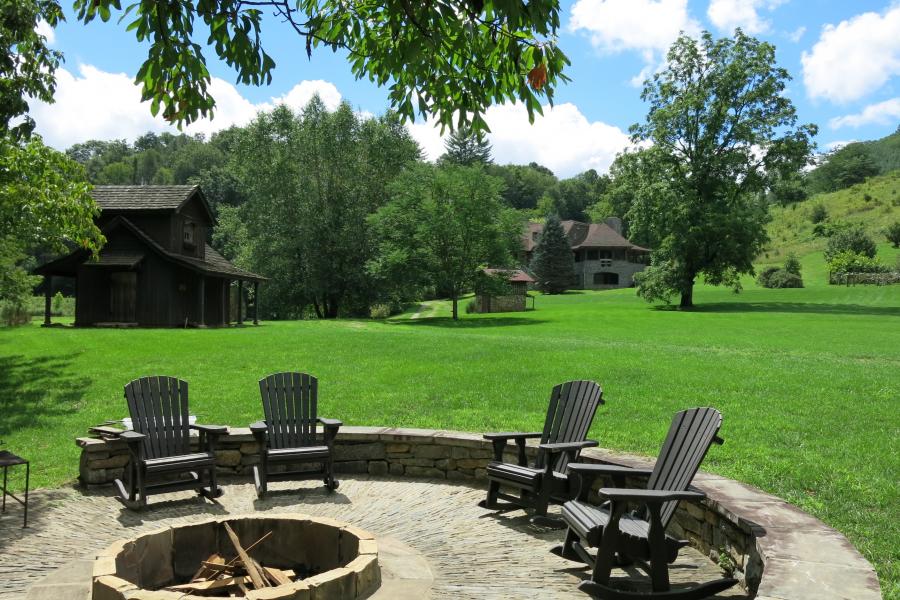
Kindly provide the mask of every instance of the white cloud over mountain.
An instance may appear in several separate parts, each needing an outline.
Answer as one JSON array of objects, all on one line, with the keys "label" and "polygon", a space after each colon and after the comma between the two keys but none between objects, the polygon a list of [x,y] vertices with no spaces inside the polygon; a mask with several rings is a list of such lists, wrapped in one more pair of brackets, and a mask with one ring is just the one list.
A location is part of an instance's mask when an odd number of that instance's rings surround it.
[{"label": "white cloud over mountain", "polygon": [[[32,100],[31,114],[37,123],[37,131],[49,145],[61,149],[91,139],[125,139],[130,141],[147,132],[177,131],[160,117],[151,116],[149,104],[140,102],[140,90],[128,74],[106,72],[90,65],[81,65],[76,75],[63,68],[57,71],[57,88],[54,105]],[[544,116],[537,115],[534,125],[529,124],[524,105],[513,104],[490,107],[485,116],[492,132],[489,136],[497,163],[526,163],[536,160],[561,176],[569,176],[590,168],[605,171],[617,153],[630,144],[628,134],[617,127],[598,121],[590,122],[573,103],[564,103],[554,107],[544,106]],[[213,119],[203,119],[186,127],[184,131],[190,134],[202,133],[208,135],[232,125],[246,125],[261,110],[269,110],[277,104],[284,104],[299,111],[317,92],[330,109],[336,108],[343,98],[333,83],[321,80],[300,82],[285,94],[261,103],[254,103],[243,96],[235,86],[219,78],[213,78],[209,88],[217,104]],[[410,130],[430,159],[434,159],[444,152],[442,135],[428,121],[410,124]]]},{"label": "white cloud over mountain", "polygon": [[753,35],[770,32],[771,22],[760,15],[760,10],[772,11],[785,0],[710,0],[707,15],[714,26],[723,32],[730,35],[738,26],[746,33]]},{"label": "white cloud over mountain", "polygon": [[836,129],[844,127],[857,127],[874,124],[879,125],[888,125],[894,123],[900,122],[900,97],[866,106],[861,112],[833,118],[829,121],[829,125],[832,129]]},{"label": "white cloud over mountain", "polygon": [[809,95],[814,98],[824,98],[833,102],[843,103],[860,99],[882,87],[890,78],[900,73],[900,4],[896,3],[882,13],[868,12],[857,15],[836,25],[830,24],[824,27],[818,40],[811,50],[802,54],[803,78]]}]

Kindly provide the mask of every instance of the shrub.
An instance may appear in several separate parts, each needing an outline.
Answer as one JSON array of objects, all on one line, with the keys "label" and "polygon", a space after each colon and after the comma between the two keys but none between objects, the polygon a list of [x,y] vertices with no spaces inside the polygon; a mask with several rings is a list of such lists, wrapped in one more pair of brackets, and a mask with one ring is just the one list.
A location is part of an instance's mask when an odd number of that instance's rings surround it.
[{"label": "shrub", "polygon": [[0,320],[8,326],[15,326],[27,324],[31,318],[24,305],[16,303],[11,303],[7,302],[2,304],[0,308]]},{"label": "shrub", "polygon": [[886,231],[886,236],[888,241],[891,242],[893,247],[896,248],[900,247],[900,221],[896,221],[888,227]]},{"label": "shrub", "polygon": [[374,304],[370,309],[370,318],[375,319],[385,319],[389,317],[393,314],[390,304]]},{"label": "shrub", "polygon": [[828,215],[826,207],[823,204],[819,203],[813,206],[810,216],[810,219],[813,224],[817,224],[823,222],[827,219]]},{"label": "shrub", "polygon": [[798,276],[799,278],[801,275],[801,267],[798,257],[793,253],[791,253],[786,257],[783,269],[787,272]]},{"label": "shrub", "polygon": [[477,313],[477,303],[475,299],[471,299],[465,306],[465,310],[467,314]]},{"label": "shrub", "polygon": [[53,297],[51,313],[58,316],[63,314],[63,306],[64,298],[61,292],[57,291]]},{"label": "shrub", "polygon": [[883,264],[873,257],[851,251],[852,250],[845,250],[832,256],[828,261],[829,272],[833,274],[840,273],[878,273],[889,272],[890,268]]},{"label": "shrub", "polygon": [[789,272],[784,269],[778,269],[769,278],[767,287],[772,288],[802,288],[803,284],[802,279],[799,275]]},{"label": "shrub", "polygon": [[782,269],[778,268],[780,267],[770,266],[761,271],[757,278],[757,283],[761,286],[767,288],[772,287],[770,284],[771,277],[776,273]]},{"label": "shrub", "polygon": [[847,252],[865,256],[869,258],[874,258],[877,250],[874,240],[869,236],[861,225],[853,225],[855,226],[842,227],[830,236],[824,254],[826,261],[830,262],[832,258],[842,253]]}]

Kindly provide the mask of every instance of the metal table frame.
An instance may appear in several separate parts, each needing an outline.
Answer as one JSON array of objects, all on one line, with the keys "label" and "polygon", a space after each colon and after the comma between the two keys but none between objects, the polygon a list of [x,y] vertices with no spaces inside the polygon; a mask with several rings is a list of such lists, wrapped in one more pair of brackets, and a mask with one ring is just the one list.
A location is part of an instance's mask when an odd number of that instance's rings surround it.
[{"label": "metal table frame", "polygon": [[[6,498],[9,496],[24,507],[23,528],[27,528],[30,473],[30,462],[18,456],[7,451],[0,450],[0,465],[3,469],[2,502],[2,506],[0,506],[0,513],[5,513],[6,509]],[[8,482],[8,467],[22,465],[24,464],[26,469],[24,498],[21,499],[7,490]]]}]

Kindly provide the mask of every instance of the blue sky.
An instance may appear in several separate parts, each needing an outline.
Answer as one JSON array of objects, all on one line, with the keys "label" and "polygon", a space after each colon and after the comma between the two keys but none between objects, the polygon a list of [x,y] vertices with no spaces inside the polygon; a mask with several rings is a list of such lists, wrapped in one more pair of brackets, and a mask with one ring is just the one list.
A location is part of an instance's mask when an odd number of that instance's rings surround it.
[{"label": "blue sky", "polygon": [[[534,125],[529,125],[523,108],[511,105],[491,108],[487,115],[496,162],[541,162],[565,177],[592,167],[604,172],[615,155],[627,145],[627,128],[646,114],[638,82],[662,64],[665,50],[680,30],[695,32],[706,29],[719,36],[730,34],[735,26],[776,45],[778,62],[794,77],[787,91],[802,121],[818,123],[820,149],[842,142],[878,138],[896,130],[900,119],[900,2],[880,0],[564,0],[560,44],[572,62],[567,73],[573,80],[556,91],[555,107]],[[67,58],[58,78],[57,104],[46,106],[36,102],[32,112],[46,141],[59,148],[88,139],[133,138],[146,130],[167,130],[166,123],[152,117],[132,81],[146,51],[116,22],[80,25],[69,11],[69,20],[52,32],[42,29]],[[331,105],[345,99],[360,111],[378,114],[387,108],[387,92],[365,80],[355,81],[343,54],[319,48],[308,61],[303,40],[273,17],[265,23],[264,44],[277,63],[272,84],[260,88],[236,85],[234,73],[207,52],[214,81],[213,92],[220,106],[215,119],[192,126],[188,132],[209,133],[235,123],[247,123],[256,112],[282,102],[298,108],[316,91]],[[418,122],[410,128],[432,159],[441,151],[441,137],[430,124]]]}]

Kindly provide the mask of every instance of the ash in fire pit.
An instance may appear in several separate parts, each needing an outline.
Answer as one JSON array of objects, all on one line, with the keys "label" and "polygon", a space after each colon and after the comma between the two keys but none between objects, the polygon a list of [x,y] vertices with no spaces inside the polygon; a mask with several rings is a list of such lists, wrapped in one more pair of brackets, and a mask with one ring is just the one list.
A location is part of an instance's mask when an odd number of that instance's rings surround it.
[{"label": "ash in fire pit", "polygon": [[234,595],[261,600],[320,600],[365,598],[380,586],[380,576],[376,542],[371,534],[348,524],[325,518],[292,514],[275,517],[234,517],[208,520],[194,524],[167,528],[115,543],[100,554],[95,562],[93,580],[93,599],[98,600],[170,600]]}]

